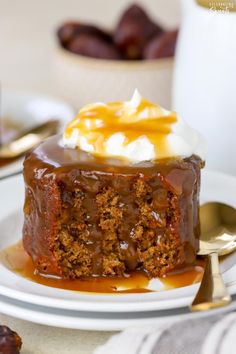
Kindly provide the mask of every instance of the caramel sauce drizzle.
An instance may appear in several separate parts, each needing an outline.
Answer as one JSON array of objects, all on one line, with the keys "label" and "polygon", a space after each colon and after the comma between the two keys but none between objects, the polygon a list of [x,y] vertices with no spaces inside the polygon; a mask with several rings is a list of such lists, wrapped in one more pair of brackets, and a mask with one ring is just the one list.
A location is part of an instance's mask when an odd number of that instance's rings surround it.
[{"label": "caramel sauce drizzle", "polygon": [[64,136],[69,139],[73,133],[74,129],[78,129],[79,136],[86,138],[88,143],[93,146],[94,150],[93,154],[102,156],[106,156],[105,143],[114,133],[122,133],[125,138],[124,147],[142,136],[146,136],[156,149],[156,155],[161,156],[167,156],[171,154],[166,137],[172,131],[171,126],[177,122],[177,115],[173,112],[166,112],[159,106],[152,103],[142,97],[140,104],[135,108],[131,106],[126,102],[113,102],[106,104],[92,104],[85,106],[73,120],[67,125]]},{"label": "caramel sauce drizzle", "polygon": [[[82,292],[120,294],[125,293],[138,293],[151,292],[147,288],[150,279],[142,272],[134,272],[126,277],[95,278],[95,277],[71,280],[43,276],[36,272],[32,260],[24,250],[21,241],[16,244],[4,250],[0,254],[0,260],[7,268],[23,277],[36,283],[55,288]],[[204,263],[202,260],[198,260],[195,266],[181,269],[170,274],[164,278],[158,279],[164,284],[164,290],[182,287],[194,284],[200,281],[202,277],[204,269]]]}]

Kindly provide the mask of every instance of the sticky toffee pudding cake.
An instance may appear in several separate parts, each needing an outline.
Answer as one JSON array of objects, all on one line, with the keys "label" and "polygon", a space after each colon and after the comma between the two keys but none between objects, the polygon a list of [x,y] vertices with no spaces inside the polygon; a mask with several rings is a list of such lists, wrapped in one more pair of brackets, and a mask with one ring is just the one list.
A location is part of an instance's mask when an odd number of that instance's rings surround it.
[{"label": "sticky toffee pudding cake", "polygon": [[203,166],[202,141],[199,135],[189,127],[172,112],[167,111],[143,98],[136,91],[131,101],[106,104],[98,103],[84,107],[66,128],[63,136],[52,137],[40,145],[26,157],[24,164],[24,175],[26,190],[24,212],[25,218],[23,232],[24,248],[32,258],[36,269],[39,273],[67,278],[75,278],[93,276],[121,276],[135,270],[145,271],[149,277],[160,277],[173,270],[195,262],[199,236],[199,203],[200,171]]}]

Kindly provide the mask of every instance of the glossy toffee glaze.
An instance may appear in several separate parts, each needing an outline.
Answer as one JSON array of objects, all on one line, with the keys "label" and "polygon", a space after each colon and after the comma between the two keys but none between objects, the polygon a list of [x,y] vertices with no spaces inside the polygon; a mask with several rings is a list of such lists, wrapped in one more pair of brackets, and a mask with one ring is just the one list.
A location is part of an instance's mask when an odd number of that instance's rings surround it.
[{"label": "glossy toffee glaze", "polygon": [[[58,135],[48,139],[44,143],[39,145],[30,155],[31,164],[39,169],[42,168],[41,174],[53,172],[58,175],[62,172],[70,171],[73,168],[79,168],[81,172],[85,171],[89,171],[108,174],[117,173],[120,175],[132,175],[136,173],[141,174],[149,175],[156,173],[160,170],[167,173],[176,165],[178,169],[178,163],[184,160],[180,157],[177,157],[155,161],[146,161],[135,163],[130,162],[117,158],[112,158],[96,156],[87,152],[77,149],[66,148],[61,145],[61,136]],[[26,176],[32,174],[32,171],[25,171]],[[26,165],[28,159],[26,156]],[[200,159],[196,157],[196,159]]]},{"label": "glossy toffee glaze", "polygon": [[[14,272],[32,281],[43,285],[67,290],[87,292],[106,293],[120,294],[125,293],[133,293],[150,292],[147,288],[150,280],[144,272],[133,272],[125,277],[113,277],[103,278],[99,277],[95,278],[94,277],[88,278],[71,280],[67,279],[59,279],[42,276],[36,271],[31,259],[25,251],[21,242],[20,242],[4,250],[0,254],[0,258],[4,265]],[[164,285],[164,290],[183,287],[194,284],[200,281],[202,277],[204,269],[204,260],[197,260],[195,265],[190,266],[186,268],[179,269],[179,271],[170,273],[168,276],[159,279]]]},{"label": "glossy toffee glaze", "polygon": [[[79,113],[67,126],[63,135],[67,139],[71,138],[76,129],[80,137],[84,137],[93,150],[93,154],[100,156],[107,156],[106,143],[111,136],[118,133],[125,137],[124,147],[143,136],[145,136],[154,147],[156,156],[174,156],[168,143],[167,136],[172,130],[172,125],[177,122],[177,116],[175,112],[166,111],[159,106],[141,97],[137,91],[130,102],[113,102],[106,104],[99,103],[85,106]],[[81,142],[78,138],[78,148],[81,148]]]},{"label": "glossy toffee glaze", "polygon": [[[185,265],[194,264],[198,247],[199,228],[198,199],[199,193],[201,160],[195,156],[184,159],[174,159],[153,161],[131,164],[119,159],[110,159],[97,157],[77,149],[70,149],[59,146],[60,137],[57,136],[49,139],[28,155],[24,164],[24,177],[26,186],[24,237],[24,247],[31,256],[37,269],[42,273],[60,276],[66,276],[65,268],[61,266],[67,256],[59,261],[55,246],[61,250],[62,245],[57,243],[58,237],[58,223],[60,222],[60,231],[63,226],[62,203],[68,205],[68,193],[74,193],[76,187],[83,191],[83,198],[81,206],[86,212],[79,222],[83,222],[86,234],[82,234],[87,240],[82,239],[88,254],[87,261],[92,261],[92,268],[89,274],[96,276],[104,274],[102,267],[102,247],[105,231],[101,229],[101,219],[96,204],[96,199],[100,192],[108,187],[114,190],[119,199],[118,203],[115,207],[117,213],[122,213],[122,221],[119,225],[119,229],[114,229],[118,234],[116,241],[126,266],[126,272],[139,269],[139,259],[132,233],[140,219],[140,208],[136,205],[138,197],[134,195],[133,185],[138,182],[148,184],[147,188],[150,188],[152,200],[151,204],[145,201],[145,208],[151,205],[150,214],[150,221],[145,225],[152,233],[159,232],[161,236],[153,235],[162,239],[161,243],[168,253],[169,246],[174,254],[176,249],[180,249],[178,260],[173,257],[176,269]],[[154,203],[162,204],[161,208],[166,210],[166,196],[160,201],[160,193],[169,193],[173,195],[178,220],[173,220],[174,224],[168,226],[168,234],[165,233],[166,228],[160,216],[156,211],[159,207]],[[71,214],[67,212],[65,226],[67,225]],[[73,239],[77,243],[81,238],[80,234]],[[71,238],[70,231],[66,239]],[[174,267],[168,268],[162,274]],[[153,260],[160,259],[154,256]]]}]

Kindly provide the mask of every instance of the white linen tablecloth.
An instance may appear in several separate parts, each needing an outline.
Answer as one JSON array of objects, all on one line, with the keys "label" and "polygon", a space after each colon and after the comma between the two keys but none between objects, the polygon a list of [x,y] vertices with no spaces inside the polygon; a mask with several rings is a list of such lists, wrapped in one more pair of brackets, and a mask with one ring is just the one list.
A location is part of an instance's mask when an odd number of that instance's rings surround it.
[{"label": "white linen tablecloth", "polygon": [[210,315],[206,318],[191,319],[178,322],[174,324],[169,323],[168,325],[148,328],[149,327],[128,329],[121,333],[115,335],[110,338],[107,343],[95,350],[93,354],[182,354],[232,354],[236,353],[236,312],[225,315]]}]

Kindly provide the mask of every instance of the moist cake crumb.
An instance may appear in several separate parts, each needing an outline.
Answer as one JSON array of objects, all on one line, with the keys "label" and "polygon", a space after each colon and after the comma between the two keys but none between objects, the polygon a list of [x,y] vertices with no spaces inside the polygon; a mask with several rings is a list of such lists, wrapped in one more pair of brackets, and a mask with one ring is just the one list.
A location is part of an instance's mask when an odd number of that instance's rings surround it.
[{"label": "moist cake crumb", "polygon": [[[25,217],[23,233],[24,247],[31,256],[36,268],[40,273],[55,275],[66,278],[72,278],[95,276],[121,276],[135,270],[145,271],[149,277],[161,277],[175,269],[195,262],[199,235],[199,219],[198,210],[199,206],[200,170],[203,165],[202,160],[194,155],[188,158],[166,160],[153,163],[149,167],[143,166],[133,167],[111,166],[95,159],[91,162],[89,154],[80,152],[76,164],[69,164],[57,157],[56,166],[44,159],[50,154],[51,143],[55,149],[60,149],[54,138],[39,147],[28,155],[24,164],[24,176],[26,187],[26,194],[24,211]],[[55,156],[50,156],[51,161],[55,160]],[[68,153],[65,148],[63,154]]]}]

